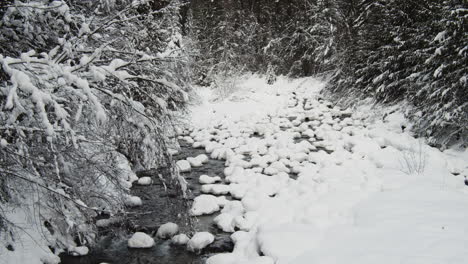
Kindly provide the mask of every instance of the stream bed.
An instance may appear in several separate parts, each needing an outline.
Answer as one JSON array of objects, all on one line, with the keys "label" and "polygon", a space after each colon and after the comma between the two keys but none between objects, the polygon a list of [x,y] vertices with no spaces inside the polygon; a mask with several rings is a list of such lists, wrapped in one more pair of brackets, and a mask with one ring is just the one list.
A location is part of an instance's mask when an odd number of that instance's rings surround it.
[{"label": "stream bed", "polygon": [[[98,264],[102,263],[135,264],[203,264],[208,257],[215,253],[232,251],[233,245],[229,233],[224,232],[213,225],[213,219],[219,214],[206,215],[190,218],[182,213],[188,211],[187,203],[180,196],[176,190],[170,188],[166,189],[163,183],[158,176],[159,173],[169,173],[164,169],[158,171],[154,170],[140,173],[139,177],[148,176],[154,181],[151,185],[145,186],[134,184],[131,190],[131,194],[140,197],[143,203],[141,206],[129,209],[128,219],[121,224],[110,226],[106,228],[100,228],[100,238],[87,256],[76,257],[65,253],[60,255],[62,264]],[[195,229],[195,231],[207,231],[215,235],[215,241],[199,254],[188,251],[184,246],[173,245],[170,240],[165,240],[154,237],[159,226],[168,222],[178,223],[182,233],[188,233]],[[198,181],[199,176],[203,174],[223,177],[224,161],[209,159],[209,161],[201,167],[195,167],[189,172],[182,173],[189,185],[188,199],[192,200],[201,193],[201,185]],[[151,249],[131,249],[127,247],[127,239],[136,231],[144,232],[153,236],[156,243]],[[180,151],[172,157],[175,161],[207,153],[203,149],[195,149],[184,141],[180,141]]]},{"label": "stream bed", "polygon": [[[78,257],[62,254],[61,258],[63,264],[93,264],[108,263],[131,264],[148,264],[152,263],[167,264],[203,264],[208,257],[216,253],[231,252],[234,247],[229,233],[224,232],[213,224],[213,220],[219,213],[194,217],[186,216],[189,208],[187,200],[182,199],[176,190],[170,188],[166,189],[161,179],[158,175],[168,173],[167,169],[163,169],[148,171],[139,174],[139,177],[148,176],[152,178],[153,182],[150,186],[133,185],[131,194],[140,197],[144,205],[130,209],[125,225],[111,226],[106,229],[101,229],[101,238],[88,255],[83,257]],[[190,234],[205,231],[212,233],[215,237],[215,241],[198,254],[186,250],[185,246],[172,245],[170,241],[155,238],[156,244],[152,249],[129,249],[126,242],[132,233],[139,231],[150,234],[154,237],[159,226],[168,222],[178,223],[181,233]],[[188,172],[182,173],[188,184],[189,191],[187,195],[190,202],[201,193],[200,175],[220,176],[225,184],[224,174],[225,164],[224,160],[209,159],[202,167],[194,167]],[[175,161],[182,160],[202,154],[207,154],[204,148],[195,148],[184,140],[179,140],[180,150],[172,157]],[[289,126],[279,127],[281,131],[289,131],[309,121],[307,117],[302,119],[297,116],[286,116],[287,120],[291,121]],[[311,140],[316,143],[321,143],[323,139],[315,136],[302,135],[294,139],[294,143]],[[293,96],[290,107],[300,106],[303,110],[307,110],[308,100],[301,101]],[[329,154],[334,151],[319,144],[317,146],[312,152],[322,151]],[[264,137],[252,131],[247,137]],[[296,179],[298,174],[291,171],[288,176],[292,179]],[[337,117],[342,120],[350,115],[345,114]],[[229,195],[224,196],[229,200],[234,199]],[[247,154],[246,159],[251,159]]]}]

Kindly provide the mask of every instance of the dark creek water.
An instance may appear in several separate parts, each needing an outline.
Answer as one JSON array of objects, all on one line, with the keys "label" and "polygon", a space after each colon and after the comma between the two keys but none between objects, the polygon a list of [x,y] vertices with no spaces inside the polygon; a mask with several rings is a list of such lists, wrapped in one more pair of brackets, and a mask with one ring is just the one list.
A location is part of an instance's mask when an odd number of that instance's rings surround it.
[{"label": "dark creek water", "polygon": [[[163,184],[157,175],[165,170],[143,172],[140,176],[150,176],[153,180],[153,184],[148,186],[133,185],[131,193],[142,198],[143,206],[132,208],[125,222],[100,229],[101,238],[87,256],[76,257],[65,254],[60,255],[63,264],[95,264],[104,263],[129,264],[203,264],[211,254],[231,251],[233,246],[230,237],[230,233],[223,232],[213,225],[213,220],[218,214],[200,216],[195,218],[191,218],[191,226],[187,215],[182,214],[188,210],[187,204],[180,197],[174,189],[165,189]],[[208,231],[215,235],[215,242],[210,245],[199,254],[187,251],[184,246],[176,246],[171,244],[170,240],[163,240],[155,237],[155,246],[149,249],[131,249],[127,247],[127,241],[133,232],[141,231],[154,236],[159,226],[168,222],[178,223],[183,233],[189,233],[193,227],[197,231]],[[189,184],[190,191],[188,195],[190,200],[199,195],[201,187],[198,181],[199,175],[206,174],[212,176],[217,175],[223,177],[224,161],[211,159],[201,167],[194,168],[189,172],[183,174]],[[174,160],[178,160],[196,156],[200,154],[206,154],[204,149],[195,149],[181,140],[181,148],[180,153],[174,156]]]}]

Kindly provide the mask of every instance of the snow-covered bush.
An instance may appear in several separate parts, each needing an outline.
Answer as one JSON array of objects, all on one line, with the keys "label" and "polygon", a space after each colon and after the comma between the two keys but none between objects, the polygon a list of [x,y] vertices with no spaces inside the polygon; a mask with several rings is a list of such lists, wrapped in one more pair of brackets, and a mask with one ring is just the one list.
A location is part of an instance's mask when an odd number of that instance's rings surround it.
[{"label": "snow-covered bush", "polygon": [[[132,169],[144,169],[173,165],[166,144],[174,113],[183,109],[187,99],[189,69],[185,69],[187,62],[178,11],[181,3],[175,1],[163,6],[156,5],[156,1],[50,1],[15,1],[0,10],[0,160],[0,226],[5,229],[15,226],[9,215],[18,207],[28,210],[39,209],[42,213],[35,216],[46,222],[50,234],[55,234],[50,246],[63,249],[77,241],[81,244],[91,243],[94,236],[89,224],[91,217],[102,211],[112,214],[125,211],[125,194],[133,181],[137,179]],[[168,176],[167,183],[177,184],[181,182],[175,172]]]}]

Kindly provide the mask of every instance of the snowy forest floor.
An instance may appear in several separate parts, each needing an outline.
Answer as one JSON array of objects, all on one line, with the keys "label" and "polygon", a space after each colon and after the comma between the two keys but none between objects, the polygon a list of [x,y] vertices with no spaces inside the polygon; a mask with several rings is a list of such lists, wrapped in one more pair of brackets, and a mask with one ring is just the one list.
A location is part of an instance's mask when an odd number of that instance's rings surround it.
[{"label": "snowy forest floor", "polygon": [[[207,175],[221,176],[222,182],[201,187],[205,194],[195,199],[191,212],[196,215],[210,214],[221,209],[221,214],[214,219],[214,224],[225,231],[233,233],[231,237],[235,244],[233,252],[214,255],[208,259],[207,264],[275,263],[279,264],[290,263],[302,264],[317,263],[468,263],[468,256],[464,253],[468,244],[468,187],[464,183],[464,176],[468,175],[468,151],[454,148],[442,151],[427,145],[423,138],[415,138],[409,130],[411,126],[397,107],[384,107],[368,103],[354,109],[339,109],[320,97],[320,91],[325,85],[312,78],[289,80],[280,77],[274,85],[267,85],[264,79],[254,76],[245,79],[237,85],[237,90],[221,101],[208,87],[196,89],[202,104],[193,107],[190,126],[181,138],[197,148],[205,148],[212,158],[227,160],[224,175]],[[231,200],[219,199],[220,194],[229,196]]]}]

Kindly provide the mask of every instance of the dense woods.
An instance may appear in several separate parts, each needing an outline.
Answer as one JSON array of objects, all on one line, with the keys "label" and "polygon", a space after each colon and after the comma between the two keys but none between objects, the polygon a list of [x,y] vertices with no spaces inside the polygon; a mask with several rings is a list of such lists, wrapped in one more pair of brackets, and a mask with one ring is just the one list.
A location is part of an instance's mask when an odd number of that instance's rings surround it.
[{"label": "dense woods", "polygon": [[[135,201],[127,193],[135,178],[135,171],[174,165],[167,149],[179,114],[186,109],[192,84],[222,86],[244,72],[264,73],[271,84],[278,74],[291,77],[320,76],[329,82],[325,93],[336,102],[349,105],[369,97],[386,104],[404,103],[408,117],[414,121],[413,131],[437,146],[445,147],[455,143],[468,144],[468,33],[468,8],[465,0],[190,0],[98,0],[27,0],[19,1],[10,0],[0,3],[0,222],[1,241],[14,240],[15,223],[11,213],[19,207],[47,223],[47,236],[52,236],[57,248],[63,248],[72,241],[82,244],[91,243],[95,237],[91,219],[100,213],[121,214]],[[184,188],[184,181],[174,169],[170,175],[163,175],[168,184]]]},{"label": "dense woods", "polygon": [[244,70],[295,76],[330,75],[329,92],[338,99],[372,97],[381,102],[392,103],[405,101],[409,103],[408,114],[415,122],[415,132],[430,138],[431,142],[444,145],[467,139],[468,110],[467,71],[467,51],[468,35],[466,31],[468,11],[465,1],[419,1],[385,0],[375,1],[307,0],[279,1],[204,1],[196,0],[191,2],[193,17],[193,28],[201,53],[198,59],[206,72],[219,72]]}]

